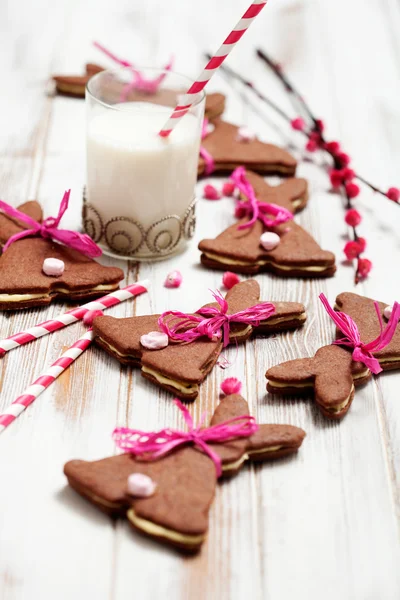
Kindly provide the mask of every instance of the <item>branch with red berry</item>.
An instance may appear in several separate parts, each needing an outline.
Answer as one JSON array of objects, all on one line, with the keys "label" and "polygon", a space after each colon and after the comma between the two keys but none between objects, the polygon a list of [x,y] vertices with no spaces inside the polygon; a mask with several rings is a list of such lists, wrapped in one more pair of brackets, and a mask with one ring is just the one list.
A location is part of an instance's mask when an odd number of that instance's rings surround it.
[{"label": "branch with red berry", "polygon": [[362,220],[360,213],[353,207],[352,200],[359,195],[360,189],[355,180],[360,182],[369,187],[375,192],[398,204],[400,199],[400,190],[392,186],[386,193],[354,171],[351,167],[351,157],[343,151],[339,142],[335,141],[327,141],[324,135],[324,124],[322,120],[316,118],[302,96],[291,83],[279,64],[271,60],[263,50],[257,50],[257,54],[281,81],[297,109],[298,107],[302,115],[295,118],[291,117],[274,102],[259,91],[252,82],[246,79],[225,65],[221,65],[221,70],[230,77],[237,80],[250,89],[263,103],[267,105],[291,125],[293,129],[302,133],[307,139],[305,148],[309,152],[321,150],[327,153],[332,159],[332,167],[329,172],[331,184],[334,190],[343,192],[346,198],[346,207],[345,222],[352,230],[352,239],[344,245],[344,254],[348,260],[356,260],[355,283],[365,279],[371,271],[372,263],[369,259],[361,256],[366,249],[366,239],[358,235],[357,228]]}]

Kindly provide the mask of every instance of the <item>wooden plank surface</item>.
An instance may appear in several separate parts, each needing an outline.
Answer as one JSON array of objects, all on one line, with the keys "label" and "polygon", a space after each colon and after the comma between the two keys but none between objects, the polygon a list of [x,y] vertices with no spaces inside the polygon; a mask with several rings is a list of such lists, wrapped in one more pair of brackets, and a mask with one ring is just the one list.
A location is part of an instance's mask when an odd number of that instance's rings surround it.
[{"label": "wooden plank surface", "polygon": [[[126,523],[113,523],[66,488],[62,467],[71,458],[97,459],[114,452],[110,434],[116,423],[148,429],[183,423],[167,395],[93,347],[26,411],[0,438],[0,600],[87,598],[122,600],[126,598],[231,599],[385,600],[399,599],[400,431],[399,374],[387,374],[358,391],[351,410],[342,423],[324,421],[311,401],[273,398],[265,394],[265,369],[280,361],[310,354],[332,339],[333,328],[316,298],[321,290],[333,301],[338,292],[354,290],[352,269],[339,265],[346,232],[340,198],[330,193],[326,176],[318,166],[302,161],[297,174],[310,180],[310,205],[297,219],[324,247],[336,253],[339,268],[335,278],[325,281],[284,280],[267,275],[259,276],[263,299],[303,301],[310,317],[303,331],[251,341],[239,349],[233,365],[227,372],[215,367],[191,410],[196,419],[205,409],[210,415],[218,400],[218,388],[225,376],[234,375],[245,381],[243,392],[259,422],[290,423],[303,427],[308,435],[298,456],[270,465],[244,468],[234,480],[220,484],[211,513],[209,538],[198,557],[186,558],[132,532]],[[0,7],[7,53],[0,107],[0,196],[13,205],[36,196],[49,214],[55,211],[64,188],[71,187],[73,208],[65,220],[65,226],[79,226],[82,187],[85,181],[85,102],[45,96],[46,83],[51,72],[78,72],[87,60],[104,62],[90,44],[95,38],[138,64],[162,64],[175,52],[176,70],[195,76],[203,63],[202,52],[213,50],[247,4],[244,0],[187,2],[89,0],[85,2],[39,0],[19,6]],[[290,111],[290,105],[278,83],[254,58],[253,48],[260,44],[283,64],[315,109],[328,123],[328,136],[341,140],[358,169],[384,188],[398,183],[400,116],[398,105],[400,82],[399,4],[394,0],[338,0],[333,4],[322,0],[272,0],[230,59],[230,64],[258,83],[259,87]],[[152,293],[108,311],[116,317],[174,309],[191,310],[208,300],[208,289],[221,287],[221,274],[199,268],[197,240],[215,235],[232,221],[232,203],[228,199],[215,203],[199,200],[196,240],[185,254],[158,264],[121,263],[127,282],[149,277]],[[364,216],[362,227],[375,268],[372,277],[356,291],[389,302],[400,296],[397,261],[399,254],[399,208],[364,189],[357,203]],[[9,354],[0,362],[0,408],[4,408],[81,334],[84,326],[77,324]],[[302,141],[240,88],[217,76],[211,86],[228,94],[227,119],[254,128],[261,138],[283,145]],[[59,303],[48,308],[0,315],[1,337],[64,311]],[[162,288],[167,271],[180,268],[185,280],[179,291]]]}]

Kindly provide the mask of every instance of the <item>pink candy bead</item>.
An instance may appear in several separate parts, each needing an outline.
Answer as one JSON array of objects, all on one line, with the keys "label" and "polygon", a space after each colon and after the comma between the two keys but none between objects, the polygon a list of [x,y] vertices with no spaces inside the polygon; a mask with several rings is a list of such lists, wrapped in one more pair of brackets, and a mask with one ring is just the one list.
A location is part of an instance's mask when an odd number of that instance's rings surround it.
[{"label": "pink candy bead", "polygon": [[280,243],[280,239],[279,235],[273,232],[268,231],[263,233],[260,237],[260,244],[264,249],[268,251],[273,249]]},{"label": "pink candy bead", "polygon": [[127,483],[127,489],[128,493],[132,496],[144,498],[149,497],[153,495],[157,486],[155,482],[148,476],[144,474],[138,473],[133,473],[128,476]]},{"label": "pink candy bead", "polygon": [[230,289],[235,285],[240,282],[240,279],[236,273],[230,272],[228,271],[223,274],[222,282],[224,286],[226,289]]},{"label": "pink candy bead", "polygon": [[233,394],[237,394],[240,392],[242,385],[240,381],[237,378],[231,377],[226,379],[221,383],[221,389],[224,394],[228,395]]},{"label": "pink candy bead", "polygon": [[46,258],[43,263],[42,269],[45,275],[57,277],[63,274],[65,267],[64,261],[54,258]]},{"label": "pink candy bead", "polygon": [[250,128],[242,126],[243,127],[239,127],[237,135],[238,140],[241,142],[248,142],[252,141],[256,139],[256,134]]},{"label": "pink candy bead", "polygon": [[157,331],[153,331],[141,336],[140,341],[141,345],[150,350],[156,350],[161,349],[167,347],[169,342],[168,335],[162,332]]},{"label": "pink candy bead", "polygon": [[181,284],[183,279],[181,272],[177,270],[173,270],[175,271],[170,272],[167,276],[164,283],[164,287],[171,288],[176,288],[180,287]]},{"label": "pink candy bead", "polygon": [[217,200],[221,199],[221,193],[213,186],[214,185],[208,184],[204,186],[203,193],[204,198],[208,200]]}]

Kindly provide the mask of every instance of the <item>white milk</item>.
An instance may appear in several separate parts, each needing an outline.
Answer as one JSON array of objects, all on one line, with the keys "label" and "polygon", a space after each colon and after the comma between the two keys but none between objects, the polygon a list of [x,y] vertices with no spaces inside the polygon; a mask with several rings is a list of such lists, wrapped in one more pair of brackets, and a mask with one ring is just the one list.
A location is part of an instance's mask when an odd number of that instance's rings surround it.
[{"label": "white milk", "polygon": [[[167,139],[161,138],[158,134],[171,112],[170,108],[149,103],[125,103],[120,110],[109,110],[91,118],[88,127],[87,150],[87,200],[98,211],[104,224],[115,218],[126,217],[139,223],[146,230],[155,223],[168,215],[183,217],[194,196],[200,140],[201,120],[188,113]],[[118,243],[118,236],[114,236],[114,240]],[[124,241],[121,237],[122,249]]]}]

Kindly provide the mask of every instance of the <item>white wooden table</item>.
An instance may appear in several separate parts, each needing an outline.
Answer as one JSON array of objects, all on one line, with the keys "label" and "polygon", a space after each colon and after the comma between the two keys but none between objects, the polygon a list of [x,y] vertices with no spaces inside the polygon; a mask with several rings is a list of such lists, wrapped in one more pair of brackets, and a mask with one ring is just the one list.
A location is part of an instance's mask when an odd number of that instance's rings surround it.
[{"label": "white wooden table", "polygon": [[[303,301],[310,317],[302,332],[255,340],[240,348],[238,358],[229,372],[215,368],[191,409],[196,417],[216,406],[219,384],[228,373],[244,380],[243,393],[260,422],[292,423],[304,428],[308,435],[297,457],[272,464],[246,468],[234,479],[220,486],[211,512],[209,538],[198,556],[188,559],[132,532],[124,521],[115,524],[67,488],[62,465],[71,458],[97,459],[115,452],[110,435],[116,423],[152,429],[179,422],[171,397],[93,347],[0,437],[0,600],[165,598],[177,599],[360,600],[394,600],[400,598],[399,541],[400,487],[400,373],[388,373],[358,391],[350,412],[341,423],[323,420],[311,401],[274,400],[265,394],[265,369],[282,360],[310,355],[322,344],[331,342],[333,329],[316,296],[322,290],[333,301],[337,292],[354,290],[352,269],[341,265],[345,231],[340,197],[330,194],[326,174],[310,163],[301,163],[297,173],[309,179],[311,191],[309,206],[297,219],[327,249],[337,252],[337,276],[325,281],[282,280],[268,275],[258,276],[264,299]],[[85,109],[83,100],[45,97],[46,82],[51,72],[78,73],[87,60],[105,62],[90,45],[94,38],[139,64],[161,65],[175,52],[177,70],[195,76],[204,62],[201,52],[214,49],[247,5],[246,0],[161,1],[115,0],[35,0],[0,8],[2,39],[2,92],[0,96],[0,196],[14,205],[36,197],[52,215],[65,188],[72,187],[72,208],[64,225],[79,227],[82,186],[85,181]],[[229,61],[232,66],[253,79],[267,94],[289,109],[290,105],[276,80],[254,58],[253,48],[260,44],[283,64],[315,110],[328,124],[328,137],[341,140],[359,170],[383,188],[399,184],[400,136],[400,4],[394,0],[271,0]],[[222,274],[199,268],[198,239],[214,236],[232,221],[232,201],[210,202],[199,200],[196,239],[187,253],[162,264],[123,264],[127,282],[150,277],[153,290],[136,301],[137,315],[173,308],[191,310],[209,299],[208,289],[220,287]],[[364,189],[357,203],[364,217],[362,228],[375,269],[369,280],[356,291],[389,302],[399,298],[399,208]],[[9,354],[0,362],[1,383],[0,408],[4,408],[81,334],[84,326],[77,324]],[[217,75],[210,88],[228,93],[227,119],[255,128],[262,138],[284,145],[302,142],[279,120],[244,94]],[[52,305],[47,309],[0,315],[1,338],[63,311],[64,306]],[[180,268],[185,280],[179,291],[161,287],[167,271]],[[116,316],[131,316],[135,303],[126,303],[107,312]]]}]

